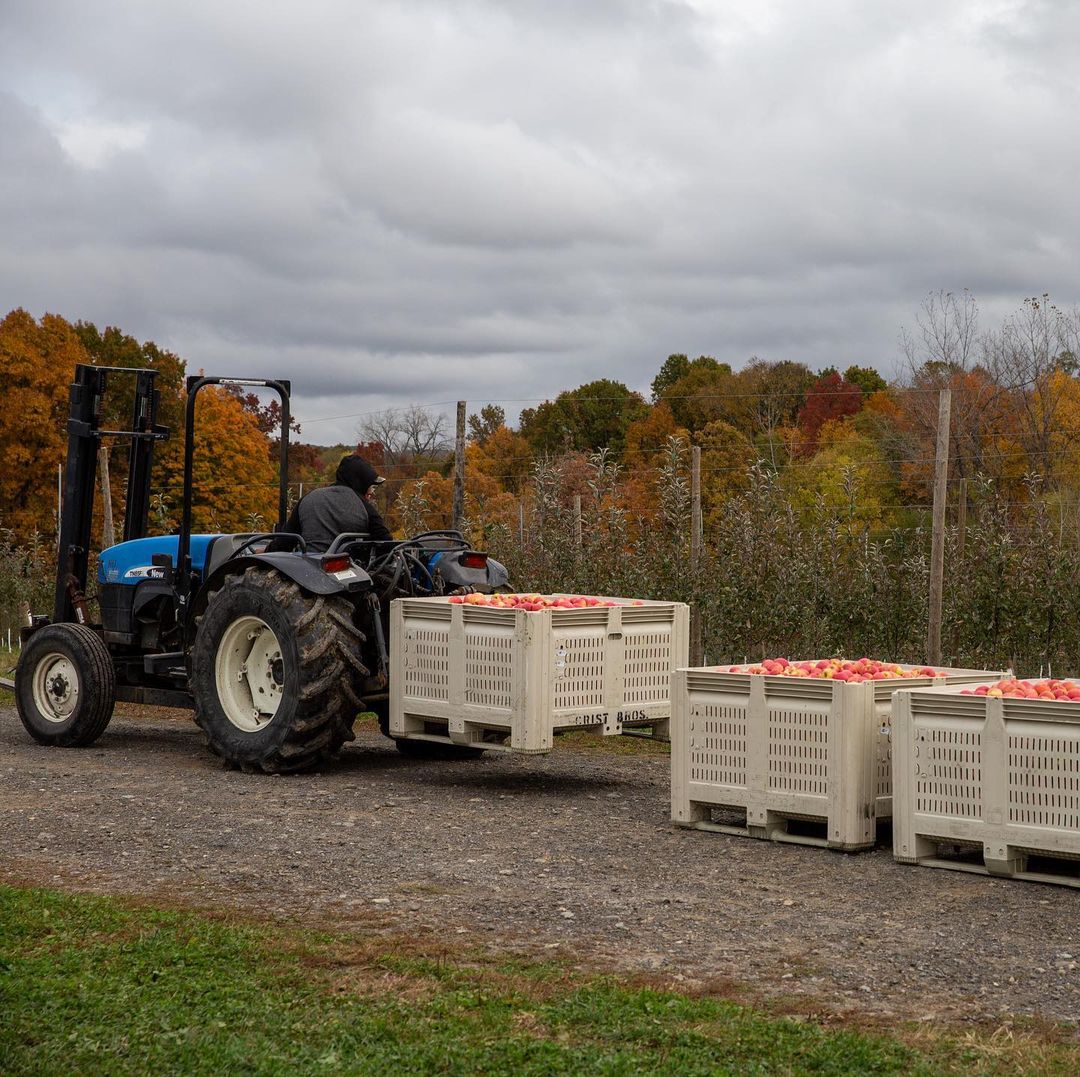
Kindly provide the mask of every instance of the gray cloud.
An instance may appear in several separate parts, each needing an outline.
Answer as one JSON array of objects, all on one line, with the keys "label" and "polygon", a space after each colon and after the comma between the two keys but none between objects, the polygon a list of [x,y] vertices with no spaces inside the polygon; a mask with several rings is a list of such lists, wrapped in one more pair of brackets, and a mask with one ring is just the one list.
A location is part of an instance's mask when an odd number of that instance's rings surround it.
[{"label": "gray cloud", "polygon": [[[0,66],[0,304],[113,324],[180,352],[194,369],[292,377],[301,419],[353,414],[413,401],[529,401],[605,375],[644,389],[668,352],[710,353],[738,365],[753,355],[894,369],[897,333],[930,289],[971,287],[990,322],[1046,289],[1067,305],[1078,299],[1076,149],[1071,133],[1080,86],[1071,61],[1080,26],[1075,6],[1043,0],[916,2],[898,5],[774,2],[433,3],[189,4],[175,14],[137,3],[44,3],[5,6]],[[312,424],[306,436],[350,438],[353,419]]]}]

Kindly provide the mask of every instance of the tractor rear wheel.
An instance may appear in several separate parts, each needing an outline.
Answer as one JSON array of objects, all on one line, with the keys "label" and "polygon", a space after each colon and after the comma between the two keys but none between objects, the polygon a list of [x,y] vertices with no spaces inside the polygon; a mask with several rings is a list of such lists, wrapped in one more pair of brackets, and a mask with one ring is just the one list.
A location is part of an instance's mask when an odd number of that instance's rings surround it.
[{"label": "tractor rear wheel", "polygon": [[101,638],[86,626],[66,623],[48,625],[33,634],[22,651],[15,674],[17,710],[29,735],[41,744],[66,747],[86,746],[94,742],[106,728],[112,716],[116,689],[115,670],[109,653]]},{"label": "tractor rear wheel", "polygon": [[192,683],[196,718],[212,751],[247,772],[284,773],[312,768],[352,738],[352,725],[359,711],[359,689],[368,674],[359,654],[365,637],[353,621],[353,606],[342,596],[314,596],[274,571],[251,567],[242,574],[226,577],[223,587],[212,595],[200,620],[192,654]]}]

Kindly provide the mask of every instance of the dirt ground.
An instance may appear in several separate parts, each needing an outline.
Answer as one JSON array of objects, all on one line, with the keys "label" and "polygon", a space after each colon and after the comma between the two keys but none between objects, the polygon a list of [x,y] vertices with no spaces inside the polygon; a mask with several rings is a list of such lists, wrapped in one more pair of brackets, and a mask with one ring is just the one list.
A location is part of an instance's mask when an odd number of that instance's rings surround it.
[{"label": "dirt ground", "polygon": [[1080,1015],[1080,891],[893,864],[887,848],[856,856],[674,828],[668,821],[668,759],[652,744],[620,742],[621,752],[575,742],[541,758],[491,754],[476,762],[407,761],[373,729],[364,728],[339,760],[315,775],[270,778],[227,771],[207,752],[188,714],[122,710],[95,747],[76,750],[46,749],[29,740],[11,707],[0,707],[0,880],[152,898],[351,930],[412,931],[509,953],[566,958],[589,967],[649,972],[687,987],[730,981],[800,1012],[970,1021],[1022,1013],[1075,1023]]}]

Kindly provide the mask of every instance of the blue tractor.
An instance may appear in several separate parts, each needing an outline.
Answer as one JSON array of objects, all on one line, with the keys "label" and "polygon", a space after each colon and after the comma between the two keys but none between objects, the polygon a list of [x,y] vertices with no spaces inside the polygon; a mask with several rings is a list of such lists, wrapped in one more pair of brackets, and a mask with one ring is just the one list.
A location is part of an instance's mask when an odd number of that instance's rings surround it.
[{"label": "blue tractor", "polygon": [[[352,725],[360,711],[374,711],[388,735],[389,660],[387,650],[389,605],[395,597],[495,590],[507,584],[506,568],[470,546],[458,532],[431,532],[403,542],[374,543],[358,533],[338,536],[326,552],[308,552],[302,536],[286,533],[290,382],[191,376],[187,389],[182,517],[176,534],[147,536],[153,445],[170,434],[157,420],[159,394],[154,385],[156,371],[79,365],[70,392],[69,434],[53,617],[36,616],[23,632],[23,647],[15,678],[18,713],[29,735],[45,745],[78,746],[92,744],[107,727],[116,700],[192,709],[210,748],[228,764],[249,772],[284,773],[315,767],[353,737]],[[252,386],[277,393],[282,405],[278,527],[271,533],[191,534],[196,395],[209,385]],[[99,618],[93,618],[88,575],[98,447],[106,436],[131,439],[123,541],[100,552],[95,580]],[[104,430],[101,416],[109,377],[135,376],[134,408],[130,430]],[[398,749],[413,755],[447,747],[402,740]]]}]

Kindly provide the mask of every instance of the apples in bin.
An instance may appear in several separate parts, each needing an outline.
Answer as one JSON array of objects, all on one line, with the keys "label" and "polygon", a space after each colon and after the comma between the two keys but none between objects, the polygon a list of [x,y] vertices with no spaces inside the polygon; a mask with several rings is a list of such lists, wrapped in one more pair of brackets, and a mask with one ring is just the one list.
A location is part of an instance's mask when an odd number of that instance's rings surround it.
[{"label": "apples in bin", "polygon": [[634,600],[629,603],[592,596],[555,596],[532,593],[510,594],[486,594],[474,592],[469,594],[449,596],[449,603],[501,609],[520,609],[530,612],[534,612],[546,609],[573,609],[603,607],[611,607],[628,604],[638,606],[644,605],[643,600]]},{"label": "apples in bin", "polygon": [[715,667],[724,672],[742,673],[800,678],[829,679],[849,683],[860,683],[873,680],[928,678],[944,678],[948,674],[927,666],[915,666],[907,668],[897,664],[864,658],[853,660],[844,660],[837,658],[792,662],[784,658],[765,659],[761,664],[746,666]]},{"label": "apples in bin", "polygon": [[1080,683],[1067,680],[1052,679],[1034,680],[1020,680],[1016,678],[1005,678],[993,684],[979,686],[973,689],[963,689],[960,694],[980,696],[1034,699],[1040,700],[1080,702]]}]

